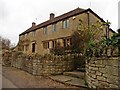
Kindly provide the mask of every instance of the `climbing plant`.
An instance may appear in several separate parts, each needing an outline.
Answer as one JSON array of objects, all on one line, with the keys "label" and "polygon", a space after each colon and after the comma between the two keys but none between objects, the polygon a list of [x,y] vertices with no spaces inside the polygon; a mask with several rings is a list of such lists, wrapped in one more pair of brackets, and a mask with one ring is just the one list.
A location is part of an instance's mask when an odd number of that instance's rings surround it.
[{"label": "climbing plant", "polygon": [[97,21],[97,22],[90,25],[88,25],[81,20],[79,20],[79,24],[77,28],[74,32],[72,36],[72,43],[73,43],[72,47],[72,51],[78,53],[82,53],[83,55],[89,55],[88,54],[88,52],[87,53],[87,54],[85,53],[87,52],[85,51],[91,51],[90,47],[91,48],[95,50],[96,49],[97,50],[95,46],[96,46],[96,42],[98,42],[101,37],[100,34],[100,32],[103,32],[104,28],[104,23]]}]

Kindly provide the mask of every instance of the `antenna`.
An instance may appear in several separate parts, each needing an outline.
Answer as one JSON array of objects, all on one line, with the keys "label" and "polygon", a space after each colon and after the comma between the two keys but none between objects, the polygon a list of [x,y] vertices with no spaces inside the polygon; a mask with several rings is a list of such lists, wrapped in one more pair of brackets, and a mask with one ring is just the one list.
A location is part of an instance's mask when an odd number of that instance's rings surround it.
[{"label": "antenna", "polygon": [[89,8],[91,8],[91,0],[89,2]]},{"label": "antenna", "polygon": [[37,16],[34,20],[35,20],[36,23],[38,20]]},{"label": "antenna", "polygon": [[37,18],[34,19],[37,21]]}]

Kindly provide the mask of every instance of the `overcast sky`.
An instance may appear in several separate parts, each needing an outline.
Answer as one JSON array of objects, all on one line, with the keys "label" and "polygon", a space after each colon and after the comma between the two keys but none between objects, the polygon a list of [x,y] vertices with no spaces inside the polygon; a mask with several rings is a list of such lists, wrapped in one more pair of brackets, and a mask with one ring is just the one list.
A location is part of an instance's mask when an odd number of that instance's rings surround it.
[{"label": "overcast sky", "polygon": [[90,8],[97,14],[106,21],[107,19],[110,23],[111,21],[111,27],[113,30],[117,30],[118,28],[118,1],[120,0],[0,0],[0,31],[1,29],[0,35],[2,35],[4,37],[9,38],[12,42],[17,44],[18,42],[20,32],[21,33],[30,27],[31,27],[32,22],[36,22],[36,24],[39,24],[44,21],[49,19],[49,14],[51,13],[55,13],[55,16],[58,16],[62,14],[70,11],[77,8],[77,7],[85,9]]}]

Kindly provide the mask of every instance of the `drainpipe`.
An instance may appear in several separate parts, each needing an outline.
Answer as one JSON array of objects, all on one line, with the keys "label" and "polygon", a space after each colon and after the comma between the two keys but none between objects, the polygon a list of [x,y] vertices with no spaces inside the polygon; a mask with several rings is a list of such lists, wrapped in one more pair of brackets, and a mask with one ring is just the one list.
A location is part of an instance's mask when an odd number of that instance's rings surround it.
[{"label": "drainpipe", "polygon": [[87,11],[87,23],[89,29],[90,21],[90,13],[91,12]]},{"label": "drainpipe", "polygon": [[108,21],[107,19],[106,26],[106,35],[107,39],[111,38],[109,36],[109,28],[110,26]]}]

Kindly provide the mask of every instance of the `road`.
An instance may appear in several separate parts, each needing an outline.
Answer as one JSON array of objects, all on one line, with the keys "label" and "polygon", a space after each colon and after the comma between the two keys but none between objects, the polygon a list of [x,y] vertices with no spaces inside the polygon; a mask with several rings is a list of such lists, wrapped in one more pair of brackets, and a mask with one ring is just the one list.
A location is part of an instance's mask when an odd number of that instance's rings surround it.
[{"label": "road", "polygon": [[3,81],[2,79],[3,84],[3,88],[18,88],[16,87],[23,88],[77,88],[74,86],[65,85],[61,83],[59,83],[57,82],[52,80],[47,77],[41,76],[34,76],[22,70],[11,67],[2,67],[3,70],[2,71],[3,78],[2,76]]},{"label": "road", "polygon": [[19,88],[13,84],[10,80],[3,75],[2,77],[2,65],[0,63],[0,89],[5,88]]},{"label": "road", "polygon": [[18,88],[18,87],[14,85],[11,81],[6,78],[7,77],[2,76],[2,88]]}]

